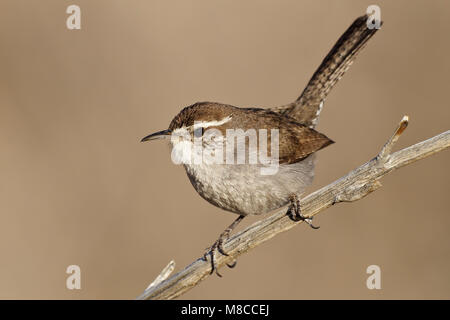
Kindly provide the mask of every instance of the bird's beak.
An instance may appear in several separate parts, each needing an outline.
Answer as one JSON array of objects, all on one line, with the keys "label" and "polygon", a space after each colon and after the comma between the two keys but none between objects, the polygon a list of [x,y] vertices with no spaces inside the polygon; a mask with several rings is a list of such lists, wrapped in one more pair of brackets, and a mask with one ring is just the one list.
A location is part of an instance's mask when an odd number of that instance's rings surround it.
[{"label": "bird's beak", "polygon": [[142,142],[159,139],[166,139],[170,137],[171,131],[169,130],[163,130],[149,135],[140,140]]}]

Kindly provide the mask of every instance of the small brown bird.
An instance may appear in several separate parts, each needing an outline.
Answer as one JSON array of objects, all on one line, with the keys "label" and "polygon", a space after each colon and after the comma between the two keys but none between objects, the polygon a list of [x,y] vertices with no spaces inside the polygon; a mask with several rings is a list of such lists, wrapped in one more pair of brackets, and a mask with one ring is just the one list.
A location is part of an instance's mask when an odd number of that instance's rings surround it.
[{"label": "small brown bird", "polygon": [[250,108],[240,108],[225,104],[212,102],[196,103],[183,109],[171,122],[168,129],[147,136],[140,141],[170,138],[172,145],[172,161],[183,164],[190,180],[196,191],[206,200],[216,206],[240,216],[220,235],[218,239],[204,255],[205,261],[209,253],[211,259],[212,273],[215,269],[214,254],[216,250],[225,255],[223,244],[237,224],[246,216],[263,214],[290,204],[287,214],[295,221],[303,220],[313,227],[311,220],[301,214],[299,197],[312,182],[314,175],[314,166],[315,152],[334,142],[314,129],[328,93],[353,62],[357,54],[377,30],[367,28],[367,15],[356,19],[329,52],[298,99],[290,104],[270,109]]}]

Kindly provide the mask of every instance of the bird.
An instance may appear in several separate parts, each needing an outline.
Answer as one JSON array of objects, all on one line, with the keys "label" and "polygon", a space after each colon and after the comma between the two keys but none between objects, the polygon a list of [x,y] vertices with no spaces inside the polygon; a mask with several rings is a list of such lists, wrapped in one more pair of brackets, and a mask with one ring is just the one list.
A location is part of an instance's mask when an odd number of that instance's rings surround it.
[{"label": "bird", "polygon": [[[239,216],[219,236],[212,246],[207,249],[202,258],[206,261],[210,255],[211,271],[221,276],[215,265],[214,256],[217,250],[220,254],[226,255],[223,245],[237,225],[247,216],[264,214],[289,205],[286,214],[294,221],[304,220],[314,229],[319,228],[312,224],[312,218],[302,216],[299,198],[313,181],[316,152],[335,142],[315,129],[325,101],[330,91],[348,69],[368,41],[379,29],[367,27],[370,16],[366,14],[357,18],[341,36],[323,60],[299,97],[293,103],[271,108],[242,108],[223,103],[213,102],[197,102],[182,109],[172,120],[167,129],[153,133],[142,138],[141,142],[163,139],[170,139],[172,161],[183,166],[192,185],[199,195],[213,205]],[[229,266],[236,266],[235,262]]]}]

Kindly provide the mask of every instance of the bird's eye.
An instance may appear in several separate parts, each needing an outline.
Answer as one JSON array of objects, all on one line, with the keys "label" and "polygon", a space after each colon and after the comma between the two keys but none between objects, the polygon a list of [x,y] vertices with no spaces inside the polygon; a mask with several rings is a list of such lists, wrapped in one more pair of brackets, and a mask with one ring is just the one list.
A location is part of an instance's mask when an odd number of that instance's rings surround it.
[{"label": "bird's eye", "polygon": [[194,136],[199,137],[203,137],[203,136],[205,132],[205,128],[203,127],[197,127],[194,131]]}]

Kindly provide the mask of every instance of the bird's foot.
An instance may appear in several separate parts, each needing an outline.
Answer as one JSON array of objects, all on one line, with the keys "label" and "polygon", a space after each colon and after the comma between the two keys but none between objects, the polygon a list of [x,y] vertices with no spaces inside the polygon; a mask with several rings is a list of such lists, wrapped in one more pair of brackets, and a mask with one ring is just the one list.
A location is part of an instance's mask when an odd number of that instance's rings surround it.
[{"label": "bird's foot", "polygon": [[[210,275],[215,271],[218,276],[222,277],[220,273],[218,272],[217,267],[214,260],[215,252],[217,251],[225,256],[229,256],[229,254],[225,252],[223,246],[223,242],[228,239],[232,231],[239,223],[245,216],[244,215],[240,215],[225,231],[221,233],[217,241],[209,248],[207,248],[203,256],[203,260],[206,261],[209,254],[211,261],[211,268]],[[234,268],[237,264],[236,260],[231,263],[225,263],[230,268]]]},{"label": "bird's foot", "polygon": [[306,217],[301,214],[300,203],[299,199],[298,199],[297,195],[293,194],[292,196],[291,194],[290,201],[291,203],[286,214],[288,215],[290,219],[296,222],[300,221],[301,220],[307,223],[311,228],[315,229],[319,229],[321,227],[319,226],[314,226],[312,223],[312,217]]},{"label": "bird's foot", "polygon": [[[221,254],[225,256],[229,256],[229,254],[224,251],[223,246],[223,242],[227,239],[229,238],[229,232],[228,234],[224,232],[220,236],[218,240],[209,248],[207,248],[203,256],[203,261],[207,261],[208,254],[210,257],[211,265],[211,269],[210,274],[211,274],[215,271],[216,275],[220,277],[222,277],[223,276],[219,273],[214,259],[215,253],[217,251]],[[226,264],[229,268],[233,268],[235,267],[237,262],[235,261],[231,264]]]}]

